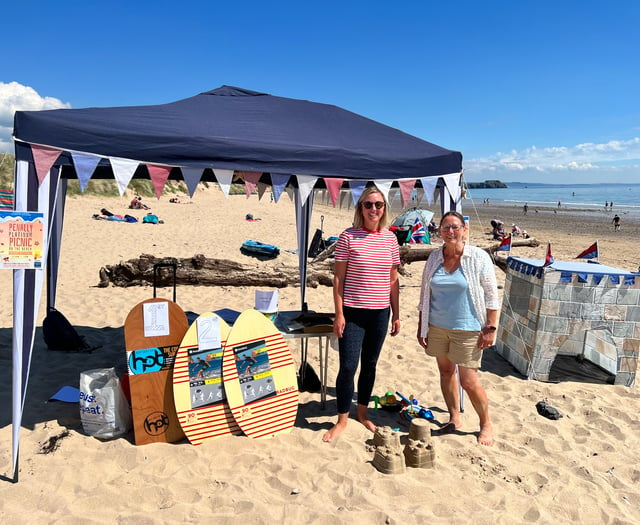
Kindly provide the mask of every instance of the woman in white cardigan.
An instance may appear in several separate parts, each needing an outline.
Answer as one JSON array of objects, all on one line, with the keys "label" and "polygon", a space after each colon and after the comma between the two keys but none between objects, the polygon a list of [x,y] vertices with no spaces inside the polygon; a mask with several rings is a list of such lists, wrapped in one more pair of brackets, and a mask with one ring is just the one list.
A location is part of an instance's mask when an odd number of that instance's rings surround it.
[{"label": "woman in white cardigan", "polygon": [[433,433],[437,435],[455,433],[461,426],[459,390],[456,366],[459,370],[460,384],[467,394],[480,420],[478,443],[489,446],[494,444],[493,428],[489,417],[488,396],[479,381],[478,373],[483,350],[494,344],[499,310],[499,299],[494,267],[490,257],[484,250],[467,244],[467,226],[462,215],[453,210],[444,214],[440,223],[440,235],[444,243],[443,247],[431,254],[424,268],[419,306],[418,341],[428,355],[435,357],[439,368],[441,389],[449,414],[449,422]]}]

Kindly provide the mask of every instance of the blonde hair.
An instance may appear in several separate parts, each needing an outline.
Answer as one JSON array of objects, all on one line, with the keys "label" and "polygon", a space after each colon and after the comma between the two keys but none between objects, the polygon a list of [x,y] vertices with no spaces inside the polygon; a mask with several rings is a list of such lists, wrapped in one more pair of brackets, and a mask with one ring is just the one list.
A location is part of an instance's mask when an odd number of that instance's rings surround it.
[{"label": "blonde hair", "polygon": [[373,184],[366,186],[359,199],[355,211],[353,225],[356,228],[361,228],[364,224],[364,218],[362,210],[362,203],[366,197],[372,194],[380,194],[385,204],[383,213],[378,224],[378,229],[381,230],[386,227],[389,219],[388,216],[388,203],[383,193]]}]

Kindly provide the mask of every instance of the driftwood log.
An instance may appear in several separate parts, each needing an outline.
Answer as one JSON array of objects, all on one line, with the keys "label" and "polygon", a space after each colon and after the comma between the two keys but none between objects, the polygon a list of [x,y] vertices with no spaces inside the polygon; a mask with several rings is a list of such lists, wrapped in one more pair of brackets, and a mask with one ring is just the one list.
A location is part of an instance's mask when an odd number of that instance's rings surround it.
[{"label": "driftwood log", "polygon": [[[262,286],[276,288],[299,285],[300,278],[298,267],[284,265],[259,269],[228,260],[206,258],[202,253],[189,258],[156,257],[148,254],[142,254],[139,258],[121,262],[117,264],[104,266],[99,271],[99,287],[107,287],[111,284],[122,287],[154,284],[154,265],[159,264],[176,264],[176,284],[185,285],[220,286]],[[331,246],[309,263],[307,274],[307,286],[314,288],[320,285],[333,286],[333,260],[329,258],[335,246]],[[431,253],[438,249],[439,245],[405,245],[400,248],[401,266],[400,273],[405,274],[403,266],[413,262],[426,261]],[[157,276],[157,285],[165,286],[173,284],[173,273],[168,267],[160,267]],[[534,247],[541,244],[534,238],[523,240],[513,241],[512,247],[525,246]],[[506,258],[495,257],[495,265],[506,272]],[[499,244],[484,248],[489,254],[494,254]]]},{"label": "driftwood log", "polygon": [[[409,264],[413,262],[426,261],[431,253],[439,249],[441,245],[432,245],[405,245],[400,248],[400,253],[402,264]],[[512,247],[536,247],[541,244],[534,238],[527,238],[529,239],[512,240]],[[506,272],[506,257],[494,257],[494,263],[502,270]],[[496,243],[489,247],[482,248],[491,255],[495,255],[500,243]]]},{"label": "driftwood log", "polygon": [[[282,288],[291,285],[299,285],[299,271],[297,266],[281,266],[277,268],[267,267],[263,270],[247,266],[230,260],[206,258],[202,253],[189,258],[156,257],[148,254],[143,254],[138,258],[102,267],[99,272],[100,280],[98,287],[106,287],[110,284],[122,287],[154,284],[154,265],[176,263],[176,284],[185,285],[220,286],[263,286],[275,288]],[[307,285],[313,287],[320,285],[331,286],[333,278],[329,263],[317,269],[309,267]],[[156,280],[159,286],[171,285],[173,281],[173,273],[169,268],[161,267]]]}]

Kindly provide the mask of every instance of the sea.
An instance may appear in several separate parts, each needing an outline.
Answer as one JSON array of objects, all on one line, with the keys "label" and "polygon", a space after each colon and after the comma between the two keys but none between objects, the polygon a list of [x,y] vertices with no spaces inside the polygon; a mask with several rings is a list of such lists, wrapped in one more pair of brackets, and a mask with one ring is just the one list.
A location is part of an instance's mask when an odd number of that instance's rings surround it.
[{"label": "sea", "polygon": [[557,208],[559,201],[562,208],[575,210],[596,211],[606,211],[640,218],[640,184],[601,183],[597,184],[577,184],[572,185],[514,182],[505,182],[508,188],[478,189],[468,189],[463,204],[463,209],[471,204],[470,199],[474,206],[480,206],[487,202],[495,206],[523,206],[527,203],[529,211],[533,211],[537,208]]}]

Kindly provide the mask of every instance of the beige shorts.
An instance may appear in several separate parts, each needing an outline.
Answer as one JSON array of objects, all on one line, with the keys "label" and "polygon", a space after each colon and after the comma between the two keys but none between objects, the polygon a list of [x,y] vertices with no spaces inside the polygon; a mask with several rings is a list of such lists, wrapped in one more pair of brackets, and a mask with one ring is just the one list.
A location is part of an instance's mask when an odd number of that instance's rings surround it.
[{"label": "beige shorts", "polygon": [[427,355],[434,357],[446,357],[453,363],[463,367],[479,369],[480,368],[482,356],[482,350],[477,347],[481,331],[452,330],[439,327],[430,324],[428,334],[428,344],[425,351]]}]

